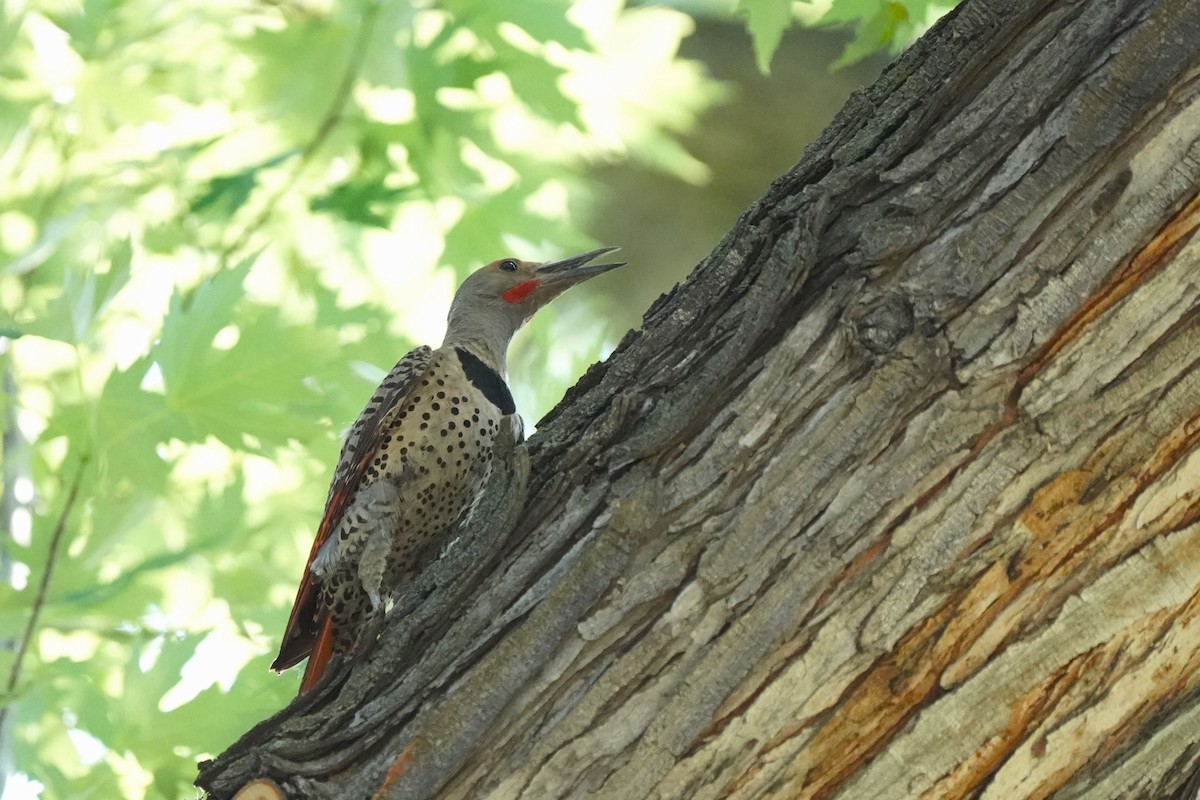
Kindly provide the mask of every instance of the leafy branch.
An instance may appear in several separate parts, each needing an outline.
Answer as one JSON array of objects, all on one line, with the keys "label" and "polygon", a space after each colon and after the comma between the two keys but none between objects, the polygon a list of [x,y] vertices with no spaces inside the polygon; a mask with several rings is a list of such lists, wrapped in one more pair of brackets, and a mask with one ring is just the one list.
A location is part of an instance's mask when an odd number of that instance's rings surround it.
[{"label": "leafy branch", "polygon": [[351,96],[354,85],[365,61],[371,37],[381,9],[381,0],[372,0],[364,8],[346,66],[332,101],[318,125],[313,136],[299,153],[296,165],[288,176],[265,201],[261,210],[233,239],[221,252],[219,263],[223,267],[234,261],[254,233],[265,225],[284,196],[295,187],[297,182],[316,154],[335,129]]}]

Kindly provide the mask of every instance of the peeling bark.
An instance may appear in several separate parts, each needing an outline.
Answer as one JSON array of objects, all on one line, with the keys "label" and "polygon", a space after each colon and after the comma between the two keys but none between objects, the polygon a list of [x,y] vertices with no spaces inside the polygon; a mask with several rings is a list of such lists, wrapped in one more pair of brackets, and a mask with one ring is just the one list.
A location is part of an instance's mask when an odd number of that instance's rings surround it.
[{"label": "peeling bark", "polygon": [[488,525],[472,526],[403,600],[375,646],[201,769],[199,785],[223,799],[255,779],[273,779],[289,797],[497,797],[1105,798],[1191,796],[1200,778],[1200,259],[1200,5],[1190,0],[971,0],[907,52],[867,92],[861,92],[680,288],[657,303],[606,364],[593,367],[512,463],[530,476],[518,503],[500,480],[489,494]]}]

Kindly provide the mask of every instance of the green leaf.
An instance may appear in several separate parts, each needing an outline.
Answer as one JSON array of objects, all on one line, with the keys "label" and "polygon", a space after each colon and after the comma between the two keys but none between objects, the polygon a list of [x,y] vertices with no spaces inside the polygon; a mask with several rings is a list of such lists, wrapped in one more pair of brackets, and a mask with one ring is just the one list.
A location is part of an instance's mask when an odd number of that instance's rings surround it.
[{"label": "green leaf", "polygon": [[203,193],[191,200],[189,207],[190,212],[195,214],[206,213],[226,219],[243,206],[257,185],[259,172],[279,165],[298,154],[298,150],[293,149],[278,154],[255,165],[231,174],[219,176],[209,180]]},{"label": "green leaf", "polygon": [[73,344],[82,344],[91,336],[96,322],[116,296],[127,284],[131,276],[132,244],[125,237],[110,246],[107,268],[101,271],[86,267],[67,269],[63,277],[60,292],[26,328],[24,332]]},{"label": "green leaf", "polygon": [[158,450],[159,445],[169,440],[181,427],[180,420],[166,404],[162,395],[140,388],[150,363],[143,359],[135,362],[128,369],[112,372],[94,407],[64,406],[50,426],[51,433],[63,432],[68,435],[91,429],[98,470],[104,475],[110,490],[120,486],[123,480],[144,489],[159,490],[166,484],[166,465]]},{"label": "green leaf", "polygon": [[210,209],[223,216],[229,216],[246,202],[257,183],[256,177],[259,167],[252,167],[230,175],[219,176],[209,181],[205,191],[190,202],[190,212],[200,213]]},{"label": "green leaf", "polygon": [[885,0],[876,6],[873,13],[863,17],[855,29],[854,37],[831,66],[832,69],[840,69],[855,63],[894,44],[904,45],[906,38],[900,32],[912,28],[908,10],[903,3]]},{"label": "green leaf", "polygon": [[396,204],[413,192],[412,188],[389,188],[383,180],[355,180],[351,179],[333,187],[325,194],[314,198],[310,203],[312,211],[329,211],[349,222],[386,229],[391,228],[392,212]]},{"label": "green leaf", "polygon": [[783,34],[791,24],[792,16],[791,10],[792,4],[791,0],[738,0],[737,9],[738,13],[745,15],[758,66],[761,72],[767,75],[770,71],[770,62],[782,39]]},{"label": "green leaf", "polygon": [[[322,377],[337,351],[337,337],[327,330],[283,326],[273,313],[262,310],[257,315],[239,322],[239,338],[235,345],[225,350],[212,350],[191,364],[171,393],[171,403],[190,423],[196,435],[214,436],[233,448],[258,451],[264,446],[281,446],[292,440],[309,441],[317,430],[306,412],[314,397],[306,386],[308,380]],[[258,446],[248,440],[248,436],[259,439]]]},{"label": "green leaf", "polygon": [[367,226],[390,228],[396,204],[418,193],[418,188],[412,184],[396,187],[392,166],[387,153],[389,135],[399,127],[368,123],[364,128],[358,147],[359,163],[355,176],[336,185],[324,194],[310,200],[310,208],[314,211],[328,211],[347,221]]},{"label": "green leaf", "polygon": [[451,0],[444,5],[459,17],[463,24],[485,35],[501,23],[512,24],[522,29],[538,42],[554,41],[569,49],[585,49],[588,45],[584,32],[568,18],[563,5],[559,0],[523,0],[519,2],[495,2],[491,0]]},{"label": "green leaf", "polygon": [[578,126],[582,126],[577,103],[563,92],[561,82],[566,70],[514,47],[506,45],[498,49],[498,66],[509,78],[518,97],[525,102],[536,115],[553,122],[569,123]]},{"label": "green leaf", "polygon": [[355,42],[353,26],[362,16],[364,3],[348,1],[346,9],[335,15],[317,13],[297,15],[286,24],[253,28],[253,34],[242,43],[245,54],[256,67],[253,76],[245,88],[254,107],[281,126],[281,132],[291,144],[299,144],[308,139],[321,123],[322,117],[335,99]]},{"label": "green leaf", "polygon": [[884,5],[897,0],[837,0],[824,6],[822,14],[814,20],[824,25],[844,23],[855,23],[861,20],[870,18],[880,13]]},{"label": "green leaf", "polygon": [[[172,300],[160,341],[151,354],[161,369],[168,408],[182,424],[174,432],[175,438],[198,442],[213,436],[233,449],[260,452],[295,441],[307,442],[323,434],[311,418],[320,401],[313,388],[328,378],[344,376],[345,364],[338,356],[338,337],[333,330],[284,323],[278,309],[239,303],[249,261],[204,281],[186,299],[179,293]],[[215,346],[216,336],[228,327],[237,340],[229,346]]]},{"label": "green leaf", "polygon": [[176,398],[187,390],[190,373],[209,356],[215,336],[234,321],[234,308],[243,296],[243,284],[252,264],[252,260],[247,259],[233,267],[221,271],[200,283],[196,288],[190,291],[177,290],[171,299],[161,336],[151,355],[161,370],[168,398]]},{"label": "green leaf", "polygon": [[822,7],[801,6],[798,14],[805,25],[850,25],[853,29],[853,37],[830,69],[840,69],[881,51],[898,52],[909,44],[930,25],[958,4],[953,0],[837,0]]},{"label": "green leaf", "polygon": [[37,240],[25,251],[5,265],[5,273],[12,275],[20,275],[28,273],[41,266],[56,253],[73,234],[77,234],[80,225],[85,219],[85,209],[75,208],[69,213],[52,219],[42,226]]}]

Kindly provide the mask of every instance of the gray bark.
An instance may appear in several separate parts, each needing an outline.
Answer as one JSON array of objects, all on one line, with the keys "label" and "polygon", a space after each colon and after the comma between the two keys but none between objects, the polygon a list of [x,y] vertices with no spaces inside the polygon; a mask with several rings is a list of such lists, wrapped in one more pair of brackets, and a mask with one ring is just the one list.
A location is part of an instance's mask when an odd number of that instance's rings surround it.
[{"label": "gray bark", "polygon": [[1090,798],[1189,796],[1200,755],[1200,240],[1200,5],[1190,0],[972,0],[938,26],[850,103],[795,168],[772,186],[682,288],[659,301],[607,362],[592,369],[511,461],[516,478],[491,487],[491,511],[427,572],[363,657],[253,731],[201,773],[200,785],[223,799],[254,779],[272,779],[287,797],[543,797]]}]

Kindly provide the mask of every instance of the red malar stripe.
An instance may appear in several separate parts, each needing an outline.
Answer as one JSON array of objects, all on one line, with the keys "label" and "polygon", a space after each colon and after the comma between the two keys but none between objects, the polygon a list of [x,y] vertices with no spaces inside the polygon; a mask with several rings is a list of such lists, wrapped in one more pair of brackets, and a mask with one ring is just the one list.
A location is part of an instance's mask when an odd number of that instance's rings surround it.
[{"label": "red malar stripe", "polygon": [[514,304],[524,301],[538,286],[540,282],[538,279],[531,279],[515,286],[502,293],[502,297],[506,302]]}]

